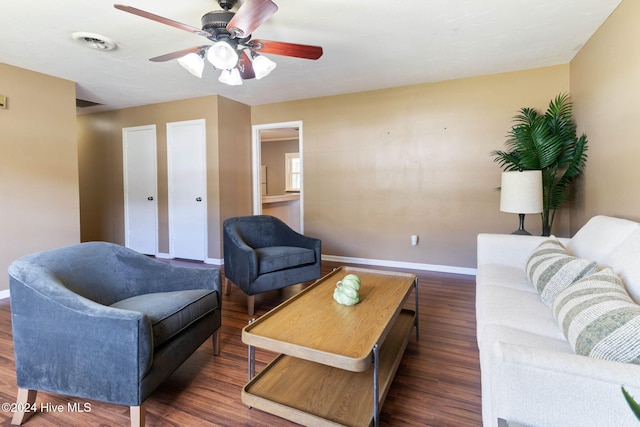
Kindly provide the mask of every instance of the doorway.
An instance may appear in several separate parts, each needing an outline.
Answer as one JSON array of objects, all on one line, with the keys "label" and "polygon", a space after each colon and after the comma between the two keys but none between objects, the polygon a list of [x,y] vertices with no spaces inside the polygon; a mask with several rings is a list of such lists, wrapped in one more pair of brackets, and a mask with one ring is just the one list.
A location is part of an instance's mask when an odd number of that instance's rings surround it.
[{"label": "doorway", "polygon": [[285,122],[256,125],[252,126],[252,167],[253,189],[253,213],[256,215],[264,213],[278,217],[299,233],[303,234],[304,230],[303,214],[304,210],[303,159],[303,142],[302,121]]}]

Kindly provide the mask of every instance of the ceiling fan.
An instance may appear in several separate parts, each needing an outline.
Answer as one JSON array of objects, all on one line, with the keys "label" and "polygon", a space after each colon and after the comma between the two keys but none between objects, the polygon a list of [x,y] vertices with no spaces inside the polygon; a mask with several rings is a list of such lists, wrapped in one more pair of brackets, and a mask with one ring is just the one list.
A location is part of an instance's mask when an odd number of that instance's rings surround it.
[{"label": "ceiling fan", "polygon": [[149,59],[154,62],[161,62],[177,59],[182,66],[198,77],[202,76],[205,58],[217,69],[222,70],[219,81],[232,85],[242,84],[243,80],[266,77],[277,65],[261,53],[315,60],[321,57],[323,53],[322,47],[258,39],[252,40],[252,32],[273,15],[278,9],[277,5],[270,0],[245,0],[236,12],[231,11],[238,0],[217,0],[222,10],[211,11],[202,16],[201,21],[202,25],[201,29],[185,24],[133,7],[115,3],[114,8],[205,37],[214,43],[188,48]]}]

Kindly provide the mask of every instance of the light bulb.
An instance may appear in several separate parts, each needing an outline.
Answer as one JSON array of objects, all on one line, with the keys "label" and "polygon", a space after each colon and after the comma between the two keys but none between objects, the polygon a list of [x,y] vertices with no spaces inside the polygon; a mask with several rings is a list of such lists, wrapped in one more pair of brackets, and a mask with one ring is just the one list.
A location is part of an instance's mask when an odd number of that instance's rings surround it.
[{"label": "light bulb", "polygon": [[223,70],[228,70],[234,68],[238,61],[238,55],[234,48],[228,43],[224,41],[220,41],[210,47],[207,52],[207,58],[210,63],[214,65],[215,68]]},{"label": "light bulb", "polygon": [[255,79],[260,79],[268,75],[272,70],[276,68],[276,63],[266,57],[261,55],[257,55],[253,60],[253,67],[255,74]]},{"label": "light bulb", "polygon": [[199,54],[195,53],[190,53],[178,59],[179,64],[182,66],[192,74],[198,78],[202,78],[202,74],[204,67],[204,60]]}]

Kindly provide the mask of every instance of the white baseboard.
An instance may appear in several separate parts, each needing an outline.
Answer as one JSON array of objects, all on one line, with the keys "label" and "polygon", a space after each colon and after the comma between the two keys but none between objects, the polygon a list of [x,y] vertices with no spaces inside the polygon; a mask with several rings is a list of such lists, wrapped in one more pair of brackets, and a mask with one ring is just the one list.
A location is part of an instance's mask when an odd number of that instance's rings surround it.
[{"label": "white baseboard", "polygon": [[348,257],[329,255],[322,255],[322,260],[326,261],[343,263],[368,265],[417,270],[447,273],[475,276],[477,270],[473,268],[437,265],[421,263],[405,262],[401,261],[383,260],[360,258]]},{"label": "white baseboard", "polygon": [[172,257],[167,253],[158,253],[154,256],[157,258],[162,259],[172,259]]},{"label": "white baseboard", "polygon": [[4,290],[0,291],[0,299],[6,299],[10,297],[10,290],[8,289],[6,290]]}]

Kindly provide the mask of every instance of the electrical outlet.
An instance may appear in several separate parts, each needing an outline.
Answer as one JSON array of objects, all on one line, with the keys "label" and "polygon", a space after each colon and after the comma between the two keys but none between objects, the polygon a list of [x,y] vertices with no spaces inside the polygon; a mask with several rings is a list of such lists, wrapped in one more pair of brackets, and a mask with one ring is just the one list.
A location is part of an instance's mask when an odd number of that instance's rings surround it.
[{"label": "electrical outlet", "polygon": [[6,96],[0,95],[0,109],[7,109],[7,100]]},{"label": "electrical outlet", "polygon": [[412,247],[413,246],[417,246],[419,242],[419,236],[417,235],[411,235],[410,239]]}]

